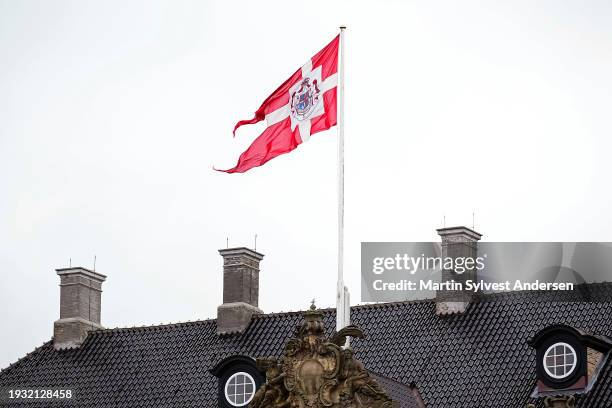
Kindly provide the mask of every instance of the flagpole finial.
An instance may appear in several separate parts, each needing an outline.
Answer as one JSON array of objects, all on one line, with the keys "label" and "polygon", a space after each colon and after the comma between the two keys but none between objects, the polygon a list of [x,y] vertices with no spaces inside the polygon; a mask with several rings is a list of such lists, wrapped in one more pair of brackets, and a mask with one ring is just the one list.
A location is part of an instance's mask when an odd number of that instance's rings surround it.
[{"label": "flagpole finial", "polygon": [[343,30],[347,28],[347,26],[345,25],[341,25],[339,26],[340,30]]}]

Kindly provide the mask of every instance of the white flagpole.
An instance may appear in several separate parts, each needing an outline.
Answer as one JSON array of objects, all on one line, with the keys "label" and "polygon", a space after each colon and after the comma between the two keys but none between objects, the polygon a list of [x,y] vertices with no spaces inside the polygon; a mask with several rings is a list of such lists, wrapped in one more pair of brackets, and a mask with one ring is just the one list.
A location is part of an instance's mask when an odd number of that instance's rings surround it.
[{"label": "white flagpole", "polygon": [[338,264],[337,291],[336,320],[336,329],[337,331],[349,324],[347,317],[350,313],[350,305],[346,304],[348,296],[344,295],[346,290],[343,279],[344,249],[344,67],[345,39],[344,37],[346,26],[340,26],[338,74],[339,74],[338,91],[338,164],[337,170],[338,184]]}]

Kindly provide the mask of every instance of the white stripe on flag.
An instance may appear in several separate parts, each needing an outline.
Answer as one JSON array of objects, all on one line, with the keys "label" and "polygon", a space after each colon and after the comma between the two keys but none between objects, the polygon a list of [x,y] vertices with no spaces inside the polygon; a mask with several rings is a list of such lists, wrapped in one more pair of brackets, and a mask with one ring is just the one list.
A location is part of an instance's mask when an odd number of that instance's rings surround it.
[{"label": "white stripe on flag", "polygon": [[321,86],[321,92],[324,93],[329,90],[332,89],[338,85],[338,75],[339,74],[335,73],[326,78],[323,82]]},{"label": "white stripe on flag", "polygon": [[283,120],[289,116],[290,112],[290,106],[291,105],[287,104],[268,114],[267,114],[265,118],[269,127]]},{"label": "white stripe on flag", "polygon": [[307,63],[303,65],[301,69],[302,77],[303,78],[305,78],[312,70],[312,59],[309,59]]},{"label": "white stripe on flag", "polygon": [[302,139],[302,143],[303,143],[309,140],[310,136],[311,128],[311,119],[300,121],[298,125],[301,139]]}]

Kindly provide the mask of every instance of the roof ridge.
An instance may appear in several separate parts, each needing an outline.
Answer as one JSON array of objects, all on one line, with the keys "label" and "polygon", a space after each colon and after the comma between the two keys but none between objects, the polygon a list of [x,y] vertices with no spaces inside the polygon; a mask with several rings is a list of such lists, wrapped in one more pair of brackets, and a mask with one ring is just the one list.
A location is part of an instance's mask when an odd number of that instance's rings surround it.
[{"label": "roof ridge", "polygon": [[[102,335],[108,333],[141,330],[154,330],[160,328],[170,328],[216,322],[217,318],[209,318],[190,321],[144,325],[127,327],[120,327],[99,329],[91,332],[93,336],[97,333]],[[435,298],[429,298],[390,302],[374,302],[355,305],[350,307],[352,310],[359,309],[380,308],[400,306],[415,304],[430,304],[435,302]],[[490,298],[506,299],[510,297],[514,298],[547,291],[536,291],[525,290],[521,291],[516,291],[498,292],[481,294],[474,300],[477,302]],[[253,319],[261,319],[276,318],[286,316],[300,315],[306,311],[306,309],[302,310],[273,312],[253,315]],[[605,282],[582,283],[575,286],[612,286],[612,282],[604,281]],[[336,311],[335,307],[319,308],[318,310],[325,313],[327,312],[332,313]]]},{"label": "roof ridge", "polygon": [[126,327],[122,327],[104,328],[94,330],[90,332],[93,335],[98,334],[102,335],[111,333],[116,332],[135,331],[142,330],[152,330],[160,328],[170,328],[209,323],[217,320],[215,318],[208,319],[191,320],[179,322],[175,322],[155,324]]},{"label": "roof ridge", "polygon": [[[253,318],[262,319],[272,317],[286,316],[293,315],[300,315],[304,313],[308,309],[303,309],[305,310],[286,311],[274,312],[258,314],[253,315]],[[318,308],[315,310],[322,312],[326,312],[335,311],[335,307],[328,307],[326,308]]]}]

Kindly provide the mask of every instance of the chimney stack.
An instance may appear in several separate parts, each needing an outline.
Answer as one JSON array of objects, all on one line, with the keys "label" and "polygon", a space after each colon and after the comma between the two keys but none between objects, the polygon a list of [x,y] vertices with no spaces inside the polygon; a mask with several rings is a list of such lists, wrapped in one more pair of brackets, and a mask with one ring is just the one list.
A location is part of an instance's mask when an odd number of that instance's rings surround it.
[{"label": "chimney stack", "polygon": [[[442,250],[441,255],[443,259],[451,258],[455,260],[459,258],[471,258],[475,260],[477,257],[477,242],[481,239],[482,235],[466,227],[461,226],[438,229],[437,231],[441,238]],[[444,315],[459,314],[464,312],[474,296],[473,291],[459,290],[439,290],[436,295],[436,315]],[[466,280],[476,280],[477,275],[477,271],[475,267],[470,270],[466,270],[462,273],[457,273],[455,270],[447,269],[442,270],[441,282],[459,282],[465,287]]]},{"label": "chimney stack", "polygon": [[103,328],[100,323],[101,307],[101,287],[106,278],[106,276],[81,267],[55,269],[60,278],[60,319],[54,322],[54,346],[55,350],[79,347],[85,339],[89,331]]},{"label": "chimney stack", "polygon": [[218,251],[223,258],[223,304],[218,307],[217,322],[217,334],[225,334],[243,332],[249,324],[252,316],[263,312],[258,308],[259,264],[264,255],[245,247],[222,249]]}]

